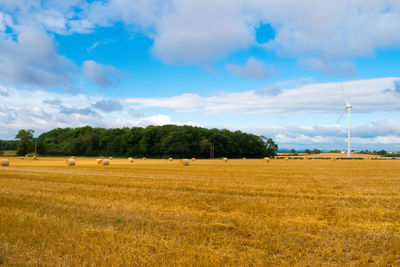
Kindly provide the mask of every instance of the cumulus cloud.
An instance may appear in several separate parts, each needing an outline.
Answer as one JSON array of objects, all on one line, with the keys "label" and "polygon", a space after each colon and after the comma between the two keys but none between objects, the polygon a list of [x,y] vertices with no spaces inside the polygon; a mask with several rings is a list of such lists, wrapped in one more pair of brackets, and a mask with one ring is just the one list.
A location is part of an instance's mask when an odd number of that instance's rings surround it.
[{"label": "cumulus cloud", "polygon": [[395,80],[394,83],[394,91],[396,95],[400,95],[400,80]]},{"label": "cumulus cloud", "polygon": [[373,55],[376,48],[400,46],[400,38],[398,34],[400,28],[400,5],[398,1],[352,1],[342,0],[327,2],[287,0],[277,2],[256,0],[244,1],[235,0],[203,1],[193,1],[173,0],[168,2],[155,0],[151,1],[137,0],[133,6],[130,1],[122,0],[111,0],[107,2],[96,2],[89,7],[90,21],[109,25],[121,20],[125,23],[144,30],[154,41],[153,51],[156,56],[167,63],[194,63],[221,57],[255,44],[255,29],[262,23],[268,23],[274,32],[275,38],[259,46],[275,51],[282,56],[300,59],[300,65],[330,73],[353,72],[351,60],[355,58]]},{"label": "cumulus cloud", "polygon": [[[265,136],[271,137],[279,144],[281,148],[300,148],[341,149],[346,149],[347,143],[347,127],[339,125],[299,126],[294,125],[272,126],[251,125],[244,127],[227,127],[235,130],[237,129]],[[352,147],[355,149],[380,149],[385,148],[391,150],[400,150],[399,139],[400,141],[400,121],[393,118],[389,118],[383,120],[361,125],[352,126]]]},{"label": "cumulus cloud", "polygon": [[139,112],[134,109],[135,108],[130,108],[129,112],[131,116],[132,115],[134,117],[139,117],[137,118],[143,117],[145,116],[143,112]]},{"label": "cumulus cloud", "polygon": [[104,112],[122,111],[123,107],[119,101],[114,99],[109,99],[107,100],[102,100],[97,102],[92,106],[95,108]]},{"label": "cumulus cloud", "polygon": [[243,78],[258,80],[262,80],[267,78],[269,76],[269,72],[266,65],[262,62],[257,60],[253,57],[250,57],[247,61],[245,65],[243,66],[235,64],[228,64],[224,67],[233,73],[237,76]]},{"label": "cumulus cloud", "polygon": [[162,14],[154,25],[155,30],[153,52],[162,60],[167,63],[195,63],[202,62],[225,56],[239,49],[247,47],[252,43],[254,34],[249,28],[244,10],[229,0],[223,0],[215,1],[211,0],[201,1],[191,1],[177,0],[172,2],[170,9]]},{"label": "cumulus cloud", "polygon": [[[226,93],[220,95],[205,97],[194,94],[184,94],[176,96],[163,98],[129,98],[125,100],[137,108],[148,108],[152,107],[165,108],[183,112],[191,112],[195,111],[210,114],[266,114],[289,113],[336,113],[341,112],[345,104],[340,88],[341,84],[345,88],[347,96],[352,104],[359,107],[352,112],[396,112],[400,111],[400,106],[398,100],[395,96],[395,82],[398,78],[383,78],[379,79],[364,80],[339,83],[310,84],[295,88],[283,90],[275,89],[254,90],[242,92]],[[383,93],[386,87],[391,89],[388,93]]]},{"label": "cumulus cloud", "polygon": [[16,40],[9,38],[0,38],[0,76],[3,82],[19,85],[27,85],[35,88],[49,88],[55,86],[65,88],[72,88],[71,84],[72,76],[75,71],[75,65],[67,59],[56,52],[54,45],[53,39],[43,31],[32,28],[22,28],[18,34]]},{"label": "cumulus cloud", "polygon": [[[146,116],[136,107],[132,106],[132,99],[107,99],[79,94],[66,97],[62,94],[46,91],[21,91],[11,87],[6,89],[10,94],[2,99],[0,106],[0,138],[5,139],[13,138],[19,129],[35,129],[36,134],[58,127],[78,127],[87,125],[110,128],[117,127],[127,127],[170,124],[204,126],[198,122],[173,119],[167,112]],[[233,130],[240,130],[266,136],[271,137],[283,148],[346,148],[347,125],[326,124],[316,125],[311,121],[309,125],[280,125],[272,126],[267,123],[250,125],[213,125],[213,127],[226,128]],[[361,123],[352,127],[354,149],[372,148],[394,150],[400,150],[400,121],[394,117],[397,113],[392,113],[393,117],[368,123]],[[344,104],[343,97],[337,86],[316,85],[316,89],[310,85],[303,88],[307,93],[301,97],[299,92],[290,92],[293,98],[307,99],[311,92],[320,94],[325,93],[321,101],[333,99],[332,107],[327,107],[325,111],[338,113]],[[381,79],[369,81],[369,85],[363,81],[343,84],[351,101],[362,100],[361,94],[371,95],[371,88],[384,95],[379,88],[384,88],[391,84],[393,90],[393,77],[383,83]],[[178,105],[180,110],[190,112],[194,110],[188,106],[204,100],[193,95],[186,95],[170,99],[161,105],[167,104],[172,108]],[[286,90],[282,90],[281,94],[261,96],[252,91],[246,92],[239,96],[235,95],[230,96],[229,100],[238,99],[245,102],[257,98],[262,98],[275,100],[284,95]],[[96,112],[94,105],[89,103],[112,103],[119,103],[124,108],[111,112]],[[225,98],[211,97],[214,110],[221,110],[217,105],[222,105],[222,110],[226,108]],[[383,98],[377,93],[372,95],[378,107],[389,98]],[[279,109],[291,110],[293,102],[280,103]],[[306,107],[310,110],[319,110],[319,106],[312,107],[318,103],[305,102]],[[154,106],[160,99],[147,99],[147,106]],[[358,96],[354,88],[361,88],[361,84],[365,84],[361,92]],[[225,118],[235,117],[235,113],[227,113]],[[393,109],[394,102],[386,104]],[[257,112],[259,108],[257,103],[254,108]],[[189,104],[186,104],[186,99],[191,99]],[[318,91],[320,86],[326,90]],[[200,103],[197,108],[205,104]],[[329,88],[335,93],[329,92]],[[367,109],[369,112],[374,109]]]},{"label": "cumulus cloud", "polygon": [[[145,116],[132,120],[132,115],[129,111],[130,106],[121,104],[118,99],[103,99],[99,97],[93,97],[81,94],[72,95],[68,95],[41,90],[29,91],[16,90],[16,88],[7,88],[10,96],[4,97],[0,103],[0,139],[12,139],[20,129],[33,129],[38,133],[60,127],[79,127],[89,125],[95,127],[102,127],[109,128],[172,124],[183,125],[193,125],[200,126],[197,122],[185,121],[185,122],[173,120],[170,116],[163,114]],[[95,108],[102,111],[111,109],[115,112],[96,112]],[[97,103],[92,105],[89,103]]]},{"label": "cumulus cloud", "polygon": [[[58,34],[89,33],[95,30],[97,26],[109,27],[121,22],[134,31],[141,31],[153,40],[152,53],[166,63],[196,64],[212,61],[253,45],[274,51],[281,56],[298,59],[301,66],[330,73],[350,73],[354,72],[353,59],[373,55],[377,48],[400,47],[400,3],[396,1],[351,1],[345,0],[329,1],[299,1],[295,0],[269,1],[256,0],[242,1],[238,0],[196,1],[173,0],[169,1],[155,0],[122,0],[94,1],[75,0],[71,1],[3,1],[0,10],[0,31],[10,26],[15,32],[20,27],[26,25]],[[270,25],[274,38],[260,45],[256,41],[256,30],[262,23]]]},{"label": "cumulus cloud", "polygon": [[276,96],[282,93],[282,90],[278,88],[274,87],[270,87],[272,88],[259,89],[261,90],[254,91],[255,94],[261,96]]},{"label": "cumulus cloud", "polygon": [[106,66],[99,64],[92,60],[88,60],[83,62],[83,68],[82,66],[84,76],[89,80],[94,83],[102,87],[110,87],[118,85],[120,80],[125,74],[112,66]]},{"label": "cumulus cloud", "polygon": [[88,115],[96,115],[96,112],[89,108],[73,108],[62,106],[60,106],[59,112],[62,114],[73,115],[71,114]]},{"label": "cumulus cloud", "polygon": [[7,28],[8,27],[13,25],[12,18],[11,16],[0,11],[0,31],[5,31]]}]

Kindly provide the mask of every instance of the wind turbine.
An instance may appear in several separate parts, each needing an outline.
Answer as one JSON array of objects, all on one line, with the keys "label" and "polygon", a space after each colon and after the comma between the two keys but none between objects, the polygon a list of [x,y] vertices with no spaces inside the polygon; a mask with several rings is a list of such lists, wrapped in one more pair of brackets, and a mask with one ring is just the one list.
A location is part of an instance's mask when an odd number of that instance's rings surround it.
[{"label": "wind turbine", "polygon": [[349,102],[346,96],[342,85],[341,88],[346,104],[345,107],[338,120],[337,123],[338,124],[347,109],[348,112],[348,138],[347,157],[350,158],[351,156],[351,110],[352,106]]}]

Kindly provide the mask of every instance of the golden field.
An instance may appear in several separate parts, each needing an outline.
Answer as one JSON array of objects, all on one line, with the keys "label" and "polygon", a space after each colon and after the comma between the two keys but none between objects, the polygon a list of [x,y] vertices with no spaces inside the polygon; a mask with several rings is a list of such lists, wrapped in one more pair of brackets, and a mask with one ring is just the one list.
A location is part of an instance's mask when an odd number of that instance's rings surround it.
[{"label": "golden field", "polygon": [[67,167],[64,158],[39,158],[39,160],[10,158],[10,167],[0,167],[0,263],[6,266],[83,266],[100,265],[115,266],[182,265],[195,266],[238,265],[242,266],[311,265],[360,265],[400,266],[400,160],[273,160],[266,162],[259,159],[235,160],[202,160],[190,161],[190,166],[184,167],[178,161],[136,159],[132,164],[126,159],[113,159],[110,166],[98,166],[93,158],[75,158],[77,166]]}]

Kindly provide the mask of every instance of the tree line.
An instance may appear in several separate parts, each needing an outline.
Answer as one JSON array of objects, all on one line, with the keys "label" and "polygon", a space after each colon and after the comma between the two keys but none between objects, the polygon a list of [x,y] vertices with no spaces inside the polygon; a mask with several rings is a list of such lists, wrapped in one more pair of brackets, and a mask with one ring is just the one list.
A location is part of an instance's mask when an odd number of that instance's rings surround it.
[{"label": "tree line", "polygon": [[19,141],[13,140],[0,140],[0,153],[4,152],[6,150],[14,151],[17,150],[18,142]]},{"label": "tree line", "polygon": [[[102,128],[93,128],[89,126],[77,128],[58,128],[41,134],[37,139],[37,154],[42,155],[65,156],[71,155],[80,156],[152,157],[157,158],[175,157],[180,158],[187,157],[206,158],[211,156],[236,158],[243,157],[255,158],[260,157],[275,157],[278,147],[271,138],[267,138],[238,131],[232,131],[225,129],[208,129],[199,127],[187,126],[165,125],[157,126],[106,129]],[[16,137],[19,141],[17,149],[17,155],[25,155],[34,152],[34,145],[33,130],[20,130]]]}]

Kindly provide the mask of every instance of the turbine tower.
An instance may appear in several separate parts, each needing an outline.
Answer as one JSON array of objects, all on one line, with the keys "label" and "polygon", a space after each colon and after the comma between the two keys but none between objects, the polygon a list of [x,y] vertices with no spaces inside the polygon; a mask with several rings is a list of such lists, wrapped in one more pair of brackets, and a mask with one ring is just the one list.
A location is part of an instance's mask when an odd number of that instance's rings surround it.
[{"label": "turbine tower", "polygon": [[349,102],[346,96],[342,85],[341,88],[346,104],[345,107],[338,120],[337,123],[339,123],[339,122],[346,111],[347,109],[348,113],[348,135],[347,142],[348,140],[347,153],[347,157],[350,158],[351,156],[351,110],[352,106]]}]

